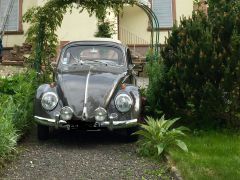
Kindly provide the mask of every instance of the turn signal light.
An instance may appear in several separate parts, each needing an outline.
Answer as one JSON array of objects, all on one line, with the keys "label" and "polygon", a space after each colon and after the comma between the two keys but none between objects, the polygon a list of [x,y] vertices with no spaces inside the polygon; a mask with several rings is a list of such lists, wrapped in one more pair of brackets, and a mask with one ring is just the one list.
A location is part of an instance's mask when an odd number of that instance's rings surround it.
[{"label": "turn signal light", "polygon": [[124,90],[126,89],[126,84],[121,84],[121,89]]},{"label": "turn signal light", "polygon": [[52,82],[50,85],[51,89],[52,88],[56,87],[56,82]]}]

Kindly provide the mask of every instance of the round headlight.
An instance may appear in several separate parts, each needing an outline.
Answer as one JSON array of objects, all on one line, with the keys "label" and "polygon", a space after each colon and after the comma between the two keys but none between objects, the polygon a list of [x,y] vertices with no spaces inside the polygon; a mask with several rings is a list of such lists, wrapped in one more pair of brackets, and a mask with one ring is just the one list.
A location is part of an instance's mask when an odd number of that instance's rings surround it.
[{"label": "round headlight", "polygon": [[133,102],[130,96],[126,94],[121,94],[117,96],[115,100],[115,105],[118,111],[123,112],[121,113],[125,113],[127,112],[131,109]]},{"label": "round headlight", "polygon": [[61,119],[66,121],[71,120],[73,115],[73,111],[70,107],[66,106],[67,107],[63,107],[60,112],[60,115]]},{"label": "round headlight", "polygon": [[44,94],[41,101],[41,104],[44,109],[47,110],[51,111],[52,110],[57,106],[58,102],[58,96],[53,92],[48,92]]},{"label": "round headlight", "polygon": [[96,109],[95,112],[95,120],[98,121],[104,121],[107,117],[107,112],[104,108],[100,107]]}]

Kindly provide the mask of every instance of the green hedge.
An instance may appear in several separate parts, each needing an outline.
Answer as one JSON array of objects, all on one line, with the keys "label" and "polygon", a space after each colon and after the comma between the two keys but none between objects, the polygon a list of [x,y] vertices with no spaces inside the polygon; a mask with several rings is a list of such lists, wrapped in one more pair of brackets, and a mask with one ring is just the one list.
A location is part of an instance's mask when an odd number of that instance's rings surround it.
[{"label": "green hedge", "polygon": [[226,126],[231,127],[235,127],[240,126],[240,46],[240,0],[233,1],[225,0],[208,0],[209,5],[208,16],[201,12],[193,12],[192,18],[182,18],[178,26],[175,25],[170,36],[166,41],[166,45],[161,52],[163,60],[159,63],[149,65],[150,85],[148,93],[148,98],[153,111],[157,109],[163,111],[163,113],[173,117],[182,117],[188,125],[192,124],[195,127],[213,128]]},{"label": "green hedge", "polygon": [[22,74],[16,75],[6,78],[0,78],[0,115],[1,113],[0,120],[0,159],[4,158],[16,147],[17,141],[28,129],[32,125],[33,106],[34,96],[37,83],[36,82],[36,76],[34,71],[29,71]]}]

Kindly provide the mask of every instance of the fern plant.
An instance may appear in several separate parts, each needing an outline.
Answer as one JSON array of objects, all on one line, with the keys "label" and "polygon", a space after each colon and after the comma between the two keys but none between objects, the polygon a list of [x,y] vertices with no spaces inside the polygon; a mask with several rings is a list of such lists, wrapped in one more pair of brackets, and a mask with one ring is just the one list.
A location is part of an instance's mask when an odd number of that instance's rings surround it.
[{"label": "fern plant", "polygon": [[182,126],[177,128],[171,128],[176,121],[180,119],[178,118],[166,120],[164,114],[160,119],[156,119],[156,120],[150,117],[147,118],[146,124],[142,124],[141,126],[141,130],[137,131],[135,134],[139,135],[142,137],[137,141],[138,147],[138,151],[140,155],[147,156],[161,156],[167,153],[171,147],[177,147],[186,152],[188,152],[188,149],[185,143],[181,140],[185,135],[184,131],[189,131],[189,129],[185,127]]}]

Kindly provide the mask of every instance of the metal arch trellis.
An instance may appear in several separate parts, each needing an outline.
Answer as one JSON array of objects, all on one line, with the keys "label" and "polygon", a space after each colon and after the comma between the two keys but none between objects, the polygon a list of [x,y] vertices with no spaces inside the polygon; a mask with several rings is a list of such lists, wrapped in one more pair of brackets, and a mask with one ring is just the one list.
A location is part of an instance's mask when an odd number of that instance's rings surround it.
[{"label": "metal arch trellis", "polygon": [[[160,50],[160,32],[157,30],[160,28],[158,19],[156,15],[150,7],[149,7],[145,4],[141,2],[137,2],[136,5],[143,10],[144,10],[144,11],[147,15],[149,19],[151,32],[151,40],[150,47],[154,50],[156,54],[159,54]],[[155,35],[155,44],[154,41],[154,33]],[[155,30],[156,28],[156,32]]]},{"label": "metal arch trellis", "polygon": [[[149,7],[145,4],[141,2],[138,1],[134,3],[134,4],[143,10],[147,15],[148,16],[151,28],[151,37],[150,48],[158,55],[160,51],[160,45],[159,41],[160,37],[160,32],[157,30],[154,29],[159,29],[159,23],[157,18],[155,14],[150,7]],[[43,56],[43,52],[42,52],[44,44],[43,40],[45,36],[44,30],[46,27],[45,28],[45,23],[42,22],[45,21],[41,18],[38,25],[39,29],[37,35],[37,42],[35,50],[36,58],[34,62],[35,70],[36,68],[37,72],[40,72]],[[69,3],[67,0],[65,4]],[[155,37],[155,41],[154,43],[154,39]]]}]

